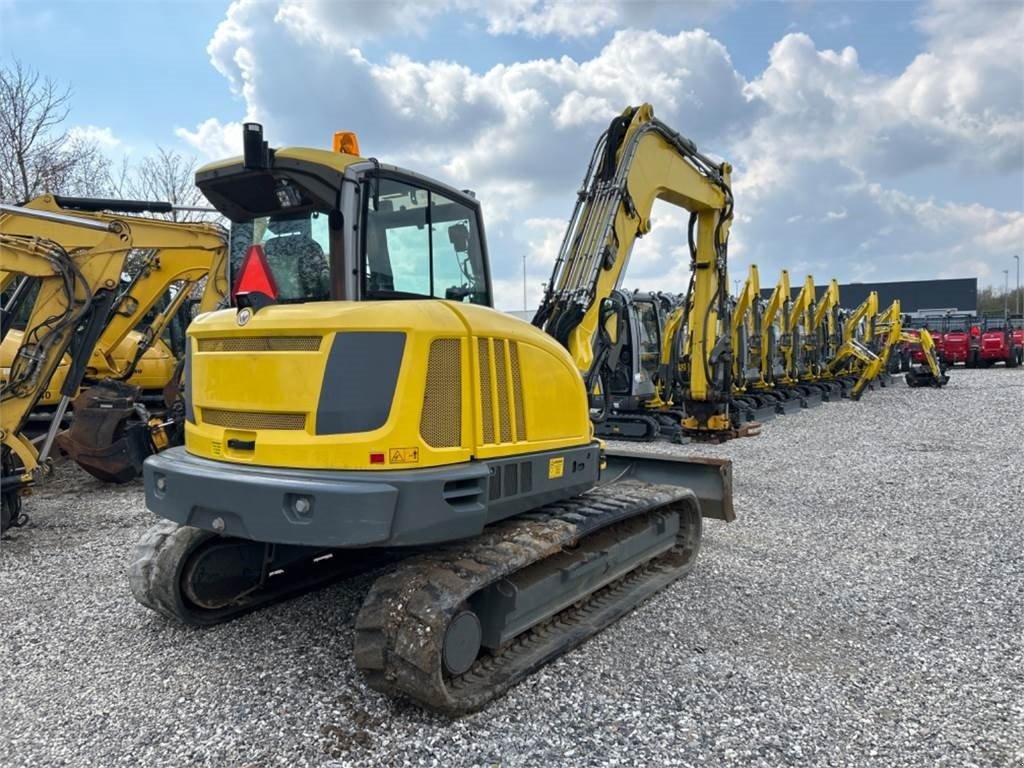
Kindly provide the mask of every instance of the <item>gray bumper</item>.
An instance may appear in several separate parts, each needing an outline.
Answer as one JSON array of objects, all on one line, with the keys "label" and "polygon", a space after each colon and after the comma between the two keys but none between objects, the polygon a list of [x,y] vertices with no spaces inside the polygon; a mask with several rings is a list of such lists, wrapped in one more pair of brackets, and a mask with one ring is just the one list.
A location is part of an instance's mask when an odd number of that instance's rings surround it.
[{"label": "gray bumper", "polygon": [[[156,515],[183,524],[257,541],[321,547],[359,547],[421,545],[478,535],[486,524],[544,503],[571,496],[595,484],[599,465],[597,447],[593,446],[518,457],[514,468],[510,462],[475,462],[437,468],[377,471],[333,471],[237,465],[195,457],[179,446],[145,459],[144,471],[147,507]],[[545,480],[548,457],[567,457],[573,470],[557,481]],[[526,464],[534,465],[530,487],[518,482],[501,486],[494,476],[508,478],[510,472],[520,478]]]}]

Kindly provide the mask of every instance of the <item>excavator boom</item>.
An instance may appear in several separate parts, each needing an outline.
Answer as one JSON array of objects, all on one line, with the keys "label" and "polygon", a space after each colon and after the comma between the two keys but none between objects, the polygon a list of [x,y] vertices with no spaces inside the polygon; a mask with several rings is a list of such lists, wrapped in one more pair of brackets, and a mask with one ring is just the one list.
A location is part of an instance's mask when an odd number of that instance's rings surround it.
[{"label": "excavator boom", "polygon": [[607,354],[617,341],[612,308],[607,303],[614,290],[620,287],[634,242],[650,230],[652,204],[659,198],[690,212],[690,245],[694,277],[688,304],[688,355],[693,362],[685,400],[694,413],[693,428],[714,431],[728,429],[728,418],[722,414],[729,392],[719,371],[728,355],[715,347],[721,337],[719,318],[728,329],[726,282],[726,248],[733,207],[729,164],[716,162],[698,151],[694,143],[655,118],[650,104],[624,111],[598,140],[544,296],[533,322],[568,348],[590,391],[602,380],[606,390],[609,373],[618,363]]}]

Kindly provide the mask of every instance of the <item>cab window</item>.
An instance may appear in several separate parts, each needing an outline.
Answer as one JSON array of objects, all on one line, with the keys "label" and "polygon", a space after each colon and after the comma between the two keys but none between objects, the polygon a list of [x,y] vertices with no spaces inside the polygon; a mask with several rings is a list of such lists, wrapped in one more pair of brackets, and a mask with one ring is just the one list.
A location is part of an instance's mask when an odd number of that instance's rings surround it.
[{"label": "cab window", "polygon": [[314,211],[295,214],[280,214],[232,223],[230,243],[231,251],[230,267],[232,285],[234,285],[245,256],[251,246],[261,245],[279,292],[278,301],[283,303],[325,300],[329,298],[330,284],[329,262],[327,256],[330,252],[330,237],[327,212]]},{"label": "cab window", "polygon": [[365,187],[362,271],[362,294],[369,299],[416,298],[437,298],[484,305],[490,304],[480,236],[475,210],[432,190],[400,180],[382,178],[370,180]]}]

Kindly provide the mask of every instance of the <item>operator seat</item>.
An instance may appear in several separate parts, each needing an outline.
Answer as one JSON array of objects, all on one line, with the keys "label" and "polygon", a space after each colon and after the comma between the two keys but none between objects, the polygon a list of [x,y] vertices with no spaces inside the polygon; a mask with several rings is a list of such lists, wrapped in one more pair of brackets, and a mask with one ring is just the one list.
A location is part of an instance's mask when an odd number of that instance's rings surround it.
[{"label": "operator seat", "polygon": [[329,269],[322,247],[309,235],[298,233],[276,236],[268,239],[264,246],[265,254],[272,270],[282,298],[287,299],[300,299],[325,300],[329,298]]}]

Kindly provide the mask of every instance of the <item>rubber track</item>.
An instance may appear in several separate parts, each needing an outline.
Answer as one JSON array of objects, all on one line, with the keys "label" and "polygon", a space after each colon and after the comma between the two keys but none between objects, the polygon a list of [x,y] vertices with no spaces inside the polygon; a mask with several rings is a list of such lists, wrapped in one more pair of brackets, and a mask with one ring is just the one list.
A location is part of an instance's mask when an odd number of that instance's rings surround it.
[{"label": "rubber track", "polygon": [[209,625],[224,622],[258,606],[254,605],[215,611],[205,611],[191,608],[183,601],[180,589],[180,575],[189,554],[205,541],[216,537],[215,533],[188,526],[182,526],[168,520],[161,520],[149,529],[136,544],[129,569],[129,584],[133,595],[139,603],[170,619],[193,625]]},{"label": "rubber track", "polygon": [[[657,419],[652,416],[637,414],[611,414],[603,421],[596,425],[595,432],[596,436],[617,440],[639,442],[650,442],[658,438],[662,429]],[[616,432],[612,429],[612,425],[619,425],[627,430],[634,426],[638,426],[644,429],[644,435],[637,435],[626,432]]]},{"label": "rubber track", "polygon": [[161,520],[147,531],[136,545],[129,569],[129,584],[133,595],[139,603],[168,618],[188,624],[205,626],[222,623],[277,602],[317,589],[346,576],[395,560],[395,553],[362,551],[359,558],[336,557],[322,564],[296,562],[289,567],[284,576],[269,582],[268,587],[256,590],[233,604],[217,609],[200,608],[185,599],[181,592],[182,572],[191,554],[209,540],[218,538],[218,534],[189,526],[182,526],[168,520]]},{"label": "rubber track", "polygon": [[[580,497],[544,507],[524,517],[493,527],[477,538],[405,561],[373,584],[356,621],[355,660],[370,686],[388,695],[408,697],[448,715],[460,715],[479,709],[540,667],[599,632],[654,593],[689,570],[700,548],[701,524],[699,505],[688,489],[626,480],[599,487]],[[593,532],[642,515],[679,513],[682,528],[675,547],[652,563],[645,564],[522,634],[494,655],[485,651],[469,671],[453,679],[442,670],[443,635],[451,619],[475,592],[555,553]]]}]

